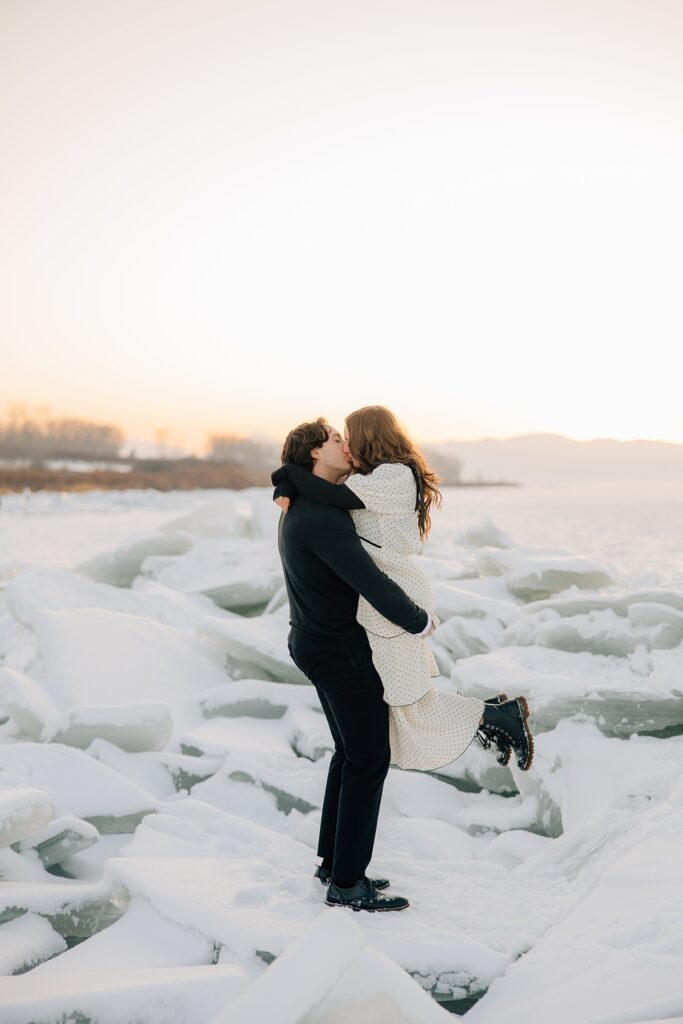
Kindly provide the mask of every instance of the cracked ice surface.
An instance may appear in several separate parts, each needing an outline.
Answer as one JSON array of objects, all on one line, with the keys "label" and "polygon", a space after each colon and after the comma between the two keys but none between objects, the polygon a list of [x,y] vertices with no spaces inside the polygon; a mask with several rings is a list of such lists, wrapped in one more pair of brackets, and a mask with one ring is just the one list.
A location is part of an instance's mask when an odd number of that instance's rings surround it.
[{"label": "cracked ice surface", "polygon": [[313,872],[321,803],[333,744],[315,691],[287,657],[287,608],[275,544],[277,514],[267,490],[242,492],[100,494],[3,500],[2,538],[16,555],[0,568],[0,834],[7,836],[0,855],[0,1024],[90,1018],[106,1023],[280,1021],[322,1024],[365,1014],[365,1020],[422,1023],[450,1020],[438,1000],[455,998],[471,1018],[571,1022],[669,1018],[683,1006],[677,980],[683,942],[679,870],[683,797],[679,778],[683,738],[683,564],[676,561],[679,502],[670,507],[670,548],[655,548],[631,526],[632,563],[623,540],[630,505],[621,504],[616,529],[588,537],[585,524],[605,517],[594,503],[575,513],[576,495],[450,493],[461,509],[457,531],[440,518],[420,559],[433,581],[440,626],[430,640],[442,674],[434,684],[482,697],[501,690],[530,699],[537,754],[530,773],[502,767],[475,742],[452,764],[430,773],[389,770],[370,873],[388,877],[412,905],[400,914],[367,915],[329,909]]}]

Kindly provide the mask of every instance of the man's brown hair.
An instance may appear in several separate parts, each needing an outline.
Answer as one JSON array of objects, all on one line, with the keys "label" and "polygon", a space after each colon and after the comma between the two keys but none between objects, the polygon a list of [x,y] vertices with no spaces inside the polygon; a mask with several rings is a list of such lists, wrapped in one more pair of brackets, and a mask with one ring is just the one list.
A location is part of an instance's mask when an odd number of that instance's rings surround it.
[{"label": "man's brown hair", "polygon": [[292,462],[310,471],[313,471],[314,461],[311,456],[311,451],[316,448],[321,447],[328,439],[330,435],[330,426],[322,416],[313,422],[302,423],[289,432],[283,446],[281,457],[282,463]]}]

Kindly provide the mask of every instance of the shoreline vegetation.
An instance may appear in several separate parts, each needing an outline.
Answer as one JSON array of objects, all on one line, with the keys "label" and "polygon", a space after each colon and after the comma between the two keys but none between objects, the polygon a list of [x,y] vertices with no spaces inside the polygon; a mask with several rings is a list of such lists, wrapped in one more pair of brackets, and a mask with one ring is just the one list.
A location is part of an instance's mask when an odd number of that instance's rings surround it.
[{"label": "shoreline vegetation", "polygon": [[[156,449],[153,457],[140,454],[133,448],[123,454],[126,443],[124,431],[118,426],[74,418],[54,418],[46,406],[30,411],[25,405],[13,404],[0,420],[0,494],[42,490],[63,491],[154,489],[161,491],[222,488],[233,490],[270,486],[270,472],[280,464],[281,444],[270,438],[224,433],[207,435],[203,455],[185,453],[171,445],[169,431],[161,426],[155,433]],[[421,447],[427,461],[440,478],[442,486],[520,486],[512,481],[462,481],[462,460],[454,453],[447,453],[429,445]]]},{"label": "shoreline vegetation", "polygon": [[[4,465],[0,454],[0,494],[45,490],[50,491],[79,491],[98,490],[155,489],[160,491],[225,488],[235,490],[270,485],[269,473],[260,466],[251,467],[218,460],[193,457],[180,459],[126,460],[125,464],[113,464],[107,467],[52,467],[43,463],[30,463],[26,465]],[[465,487],[520,486],[517,482],[501,480],[486,480],[467,481],[446,477],[441,486]]]}]

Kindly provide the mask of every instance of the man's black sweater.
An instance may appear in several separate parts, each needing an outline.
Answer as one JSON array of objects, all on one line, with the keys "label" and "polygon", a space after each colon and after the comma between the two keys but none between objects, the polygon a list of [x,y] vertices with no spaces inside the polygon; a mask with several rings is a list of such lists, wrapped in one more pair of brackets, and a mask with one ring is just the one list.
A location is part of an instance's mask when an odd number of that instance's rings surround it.
[{"label": "man's black sweater", "polygon": [[420,634],[427,625],[427,613],[412,601],[398,585],[379,569],[362,545],[348,512],[312,502],[299,493],[286,514],[282,513],[278,528],[278,547],[283,566],[290,607],[291,643],[329,649],[341,649],[367,642],[367,635],[356,619],[359,593],[384,616],[409,633]]}]

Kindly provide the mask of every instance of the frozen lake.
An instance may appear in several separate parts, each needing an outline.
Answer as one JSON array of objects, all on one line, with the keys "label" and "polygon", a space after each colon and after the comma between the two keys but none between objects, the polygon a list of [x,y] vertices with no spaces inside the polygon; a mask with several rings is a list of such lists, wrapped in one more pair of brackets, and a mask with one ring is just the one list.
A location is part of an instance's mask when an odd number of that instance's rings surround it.
[{"label": "frozen lake", "polygon": [[[437,540],[445,530],[457,533],[490,519],[518,545],[557,548],[580,553],[608,562],[625,586],[683,585],[683,480],[667,483],[616,483],[555,486],[445,488],[442,509],[434,511],[432,539]],[[233,493],[228,491],[124,492],[116,493],[4,495],[0,507],[0,566],[18,563],[69,566],[119,544],[136,533],[156,529],[182,512],[196,507],[209,496]]]},{"label": "frozen lake", "polygon": [[275,540],[278,515],[268,490],[5,495],[0,510],[0,1024],[96,1020],[101,1024],[339,1024],[355,1017],[369,1024],[442,1024],[465,1012],[469,1024],[493,1024],[502,1017],[533,1024],[626,1024],[683,1017],[683,885],[680,878],[683,816],[683,484],[448,488],[420,560],[432,581],[440,626],[430,641],[441,672],[435,685],[480,697],[502,690],[528,697],[537,750],[530,772],[501,767],[474,742],[459,759],[431,773],[389,769],[371,869],[412,903],[403,914],[357,914],[325,908],[323,888],[313,876],[320,804],[333,745],[316,694],[287,655],[288,610]]}]

